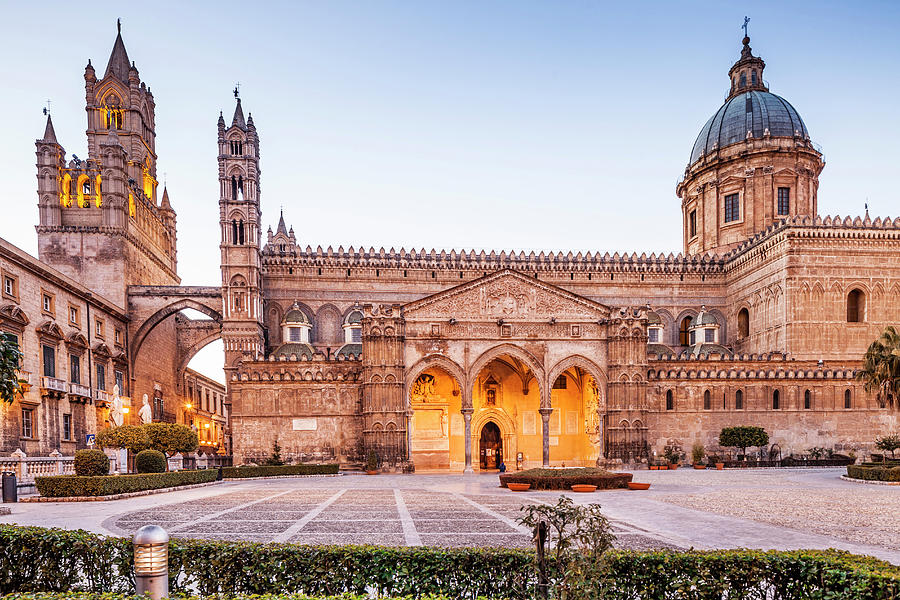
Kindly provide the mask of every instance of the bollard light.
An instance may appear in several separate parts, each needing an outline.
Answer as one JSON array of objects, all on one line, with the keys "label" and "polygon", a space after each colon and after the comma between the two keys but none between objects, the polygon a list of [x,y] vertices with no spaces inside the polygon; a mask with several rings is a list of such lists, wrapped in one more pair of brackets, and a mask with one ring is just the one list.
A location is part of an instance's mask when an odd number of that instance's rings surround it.
[{"label": "bollard light", "polygon": [[140,528],[133,537],[135,582],[137,595],[146,595],[153,600],[158,600],[168,597],[168,555],[169,535],[163,528],[156,525],[147,525]]}]

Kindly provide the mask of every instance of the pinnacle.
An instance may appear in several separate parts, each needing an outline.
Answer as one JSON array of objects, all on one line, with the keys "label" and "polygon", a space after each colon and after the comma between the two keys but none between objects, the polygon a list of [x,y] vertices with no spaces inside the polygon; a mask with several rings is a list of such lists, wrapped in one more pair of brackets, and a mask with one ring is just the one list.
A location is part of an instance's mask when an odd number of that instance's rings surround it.
[{"label": "pinnacle", "polygon": [[128,83],[128,74],[132,64],[129,60],[121,34],[121,30],[119,30],[112,50],[104,77],[108,77],[111,74],[124,83]]},{"label": "pinnacle", "polygon": [[47,116],[47,120],[44,134],[42,140],[47,142],[58,143],[55,133],[50,114],[48,112]]},{"label": "pinnacle", "polygon": [[232,126],[236,126],[241,129],[246,131],[247,127],[241,105],[241,101],[239,97],[237,100],[235,110],[232,123]]}]

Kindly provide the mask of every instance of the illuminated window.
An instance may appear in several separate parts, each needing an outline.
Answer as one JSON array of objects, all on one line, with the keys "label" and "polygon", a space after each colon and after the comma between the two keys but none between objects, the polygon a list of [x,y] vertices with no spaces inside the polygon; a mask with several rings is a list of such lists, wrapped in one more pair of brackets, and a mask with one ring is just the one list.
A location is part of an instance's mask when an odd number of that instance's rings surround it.
[{"label": "illuminated window", "polygon": [[136,216],[136,212],[134,198],[132,193],[129,193],[129,215],[132,219]]},{"label": "illuminated window", "polygon": [[63,207],[72,207],[71,186],[71,175],[67,173],[63,175],[61,183],[60,202]]}]

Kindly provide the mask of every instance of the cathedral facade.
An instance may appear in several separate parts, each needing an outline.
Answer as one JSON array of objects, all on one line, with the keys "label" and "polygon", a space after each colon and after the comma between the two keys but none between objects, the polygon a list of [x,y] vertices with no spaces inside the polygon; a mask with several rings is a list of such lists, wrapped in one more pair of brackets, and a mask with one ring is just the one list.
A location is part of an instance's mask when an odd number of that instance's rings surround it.
[{"label": "cathedral facade", "polygon": [[591,465],[603,460],[643,461],[671,446],[687,449],[697,442],[716,452],[719,430],[731,425],[759,425],[770,433],[774,451],[802,453],[814,446],[844,450],[869,448],[875,434],[897,428],[898,407],[867,395],[853,375],[868,344],[900,315],[900,219],[820,217],[817,210],[818,178],[825,164],[796,108],[770,91],[763,78],[764,60],[753,55],[746,37],[738,60],[729,71],[729,94],[724,104],[702,128],[676,192],[683,208],[684,254],[509,253],[302,247],[282,219],[262,240],[259,204],[259,136],[251,118],[245,121],[239,100],[230,127],[220,118],[218,135],[226,359],[236,462],[260,460],[277,440],[285,455],[300,460],[332,459],[352,465],[374,450],[384,466],[400,469],[487,469],[500,465]]},{"label": "cathedral facade", "polygon": [[[787,100],[770,92],[763,78],[764,63],[744,39],[740,57],[730,70],[728,99],[700,130],[676,193],[683,207],[683,254],[534,253],[303,247],[282,218],[265,232],[260,203],[260,133],[238,97],[230,123],[220,114],[217,126],[221,287],[182,286],[177,274],[176,216],[167,192],[157,192],[154,97],[129,58],[119,33],[102,77],[89,62],[84,72],[89,157],[67,159],[48,116],[44,137],[36,141],[39,210],[37,259],[3,246],[0,277],[11,277],[0,308],[0,327],[22,339],[26,370],[36,374],[22,399],[3,410],[2,446],[41,453],[85,447],[84,436],[108,425],[108,396],[113,380],[135,408],[148,395],[154,420],[187,423],[211,431],[203,438],[211,451],[233,450],[235,464],[262,460],[279,444],[283,457],[297,461],[335,461],[357,467],[373,451],[384,468],[400,470],[469,470],[542,465],[590,465],[609,460],[643,462],[673,446],[686,451],[697,442],[716,452],[719,430],[732,425],[762,425],[783,455],[815,447],[866,451],[877,435],[897,429],[900,406],[865,393],[854,374],[869,343],[900,316],[900,219],[821,217],[817,205],[818,179],[825,162],[798,112]],[[227,390],[187,369],[191,356],[215,338],[224,341]],[[203,313],[204,319],[187,318],[185,308]],[[40,290],[53,296],[46,307]]]}]

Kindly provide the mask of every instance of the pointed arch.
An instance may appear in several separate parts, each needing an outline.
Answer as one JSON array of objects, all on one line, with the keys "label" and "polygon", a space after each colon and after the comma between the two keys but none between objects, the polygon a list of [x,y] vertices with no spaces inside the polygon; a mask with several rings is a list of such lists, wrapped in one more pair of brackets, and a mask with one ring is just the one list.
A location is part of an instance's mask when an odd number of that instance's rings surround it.
[{"label": "pointed arch", "polygon": [[517,359],[523,363],[531,370],[534,377],[538,383],[541,400],[541,407],[549,406],[549,396],[548,389],[545,385],[545,372],[541,361],[536,358],[533,354],[516,345],[507,343],[496,346],[482,353],[474,362],[468,372],[466,392],[470,399],[474,393],[474,386],[481,371],[491,362],[506,355]]}]

